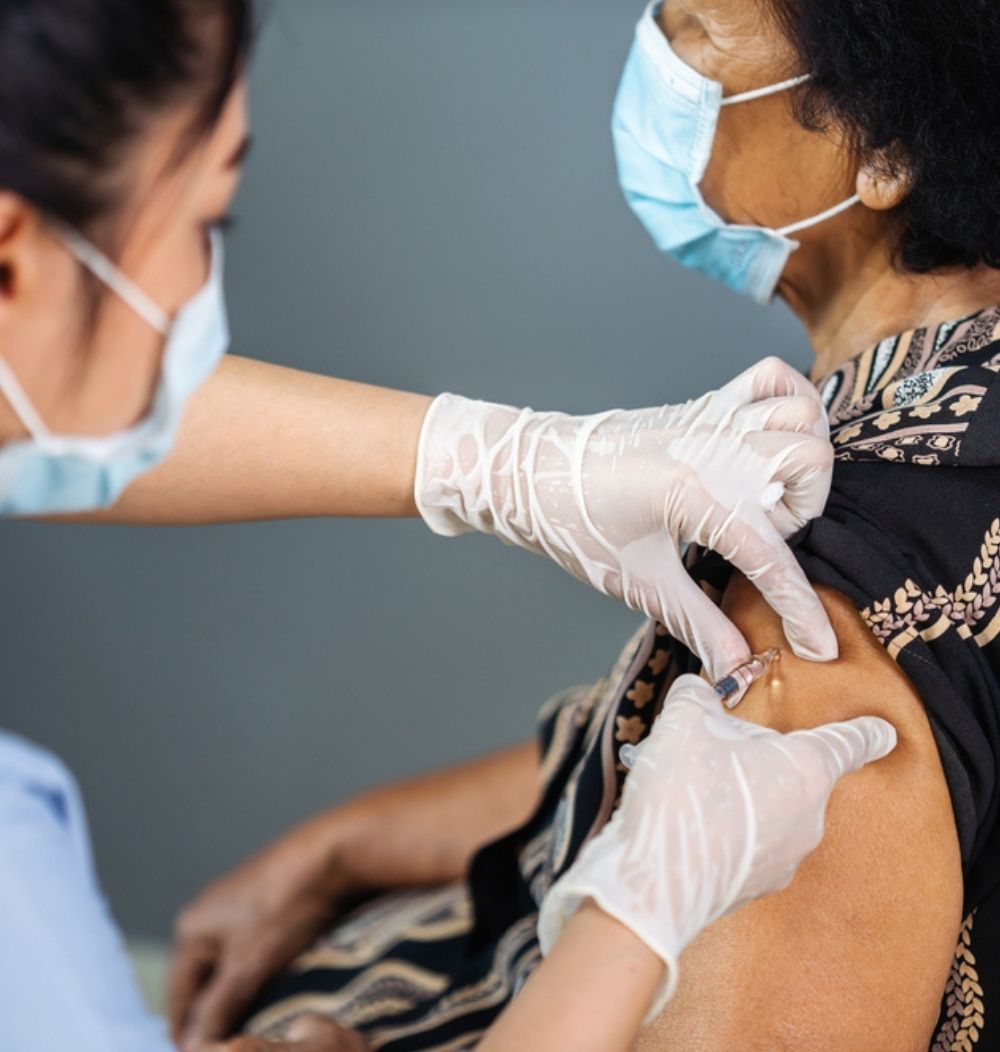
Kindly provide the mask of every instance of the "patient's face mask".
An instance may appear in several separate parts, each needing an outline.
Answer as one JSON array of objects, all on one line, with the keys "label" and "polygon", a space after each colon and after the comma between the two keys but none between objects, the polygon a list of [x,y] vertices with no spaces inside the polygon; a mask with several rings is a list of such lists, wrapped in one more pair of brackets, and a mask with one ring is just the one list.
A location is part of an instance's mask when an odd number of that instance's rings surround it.
[{"label": "patient's face mask", "polygon": [[82,512],[112,505],[133,480],[161,462],[173,448],[188,399],[214,369],[230,345],[223,286],[223,245],[220,233],[211,234],[211,274],[202,289],[172,319],[94,246],[73,231],[61,231],[57,234],[80,262],[166,340],[158,381],[149,415],[131,428],[103,437],[56,435],[49,430],[7,363],[0,356],[0,390],[31,437],[0,446],[0,515],[31,515]]},{"label": "patient's face mask", "polygon": [[807,75],[723,99],[721,84],[698,73],[677,56],[656,21],[662,2],[654,0],[641,18],[616,98],[612,127],[620,181],[626,199],[659,248],[691,269],[698,270],[763,304],[771,299],[789,256],[800,244],[789,236],[829,219],[859,202],[857,194],[820,214],[778,229],[727,223],[707,205],[699,189],[712,151],[721,107],[742,103],[787,90],[809,79]]}]

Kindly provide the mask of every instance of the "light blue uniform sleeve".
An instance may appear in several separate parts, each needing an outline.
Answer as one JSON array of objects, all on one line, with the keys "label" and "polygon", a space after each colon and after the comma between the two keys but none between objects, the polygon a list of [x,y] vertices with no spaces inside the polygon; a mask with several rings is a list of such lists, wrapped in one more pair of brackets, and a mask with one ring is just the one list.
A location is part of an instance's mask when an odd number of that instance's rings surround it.
[{"label": "light blue uniform sleeve", "polygon": [[0,1048],[6,1052],[174,1052],[163,1023],[146,1009],[136,986],[130,963],[96,880],[83,804],[74,778],[56,757],[17,737],[0,732]]}]

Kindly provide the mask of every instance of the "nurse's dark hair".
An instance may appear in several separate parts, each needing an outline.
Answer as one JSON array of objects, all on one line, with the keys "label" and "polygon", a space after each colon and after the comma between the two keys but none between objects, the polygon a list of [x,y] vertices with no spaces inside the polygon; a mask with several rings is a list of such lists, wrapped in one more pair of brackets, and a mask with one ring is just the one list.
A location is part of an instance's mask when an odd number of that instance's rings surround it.
[{"label": "nurse's dark hair", "polygon": [[217,123],[222,107],[244,66],[252,30],[251,0],[0,0],[0,189],[16,193],[45,213],[83,230],[96,221],[113,215],[123,193],[121,174],[128,149],[158,112],[194,99],[188,148]]},{"label": "nurse's dark hair", "polygon": [[848,132],[860,159],[906,175],[909,191],[905,200],[895,211],[898,233],[897,261],[907,270],[922,272],[953,265],[1000,267],[1000,5],[994,0],[767,0],[799,55],[802,69],[813,76],[796,94],[797,117],[809,128],[823,129],[831,117]]}]

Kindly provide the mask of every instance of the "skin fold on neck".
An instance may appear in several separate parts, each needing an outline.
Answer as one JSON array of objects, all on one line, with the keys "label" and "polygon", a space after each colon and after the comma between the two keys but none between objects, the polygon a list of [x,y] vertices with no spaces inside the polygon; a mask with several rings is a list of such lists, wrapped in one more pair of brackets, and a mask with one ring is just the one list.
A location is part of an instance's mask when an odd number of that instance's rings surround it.
[{"label": "skin fold on neck", "polygon": [[[1000,271],[987,267],[941,269],[925,275],[906,272],[894,265],[885,238],[870,239],[860,235],[856,227],[868,226],[865,215],[855,216],[855,237],[831,230],[822,242],[801,248],[802,259],[793,256],[777,292],[804,324],[816,357],[809,376],[816,382],[845,362],[888,337],[922,327],[933,327],[1000,303]],[[846,216],[829,224],[834,228],[849,225],[852,221]]]}]

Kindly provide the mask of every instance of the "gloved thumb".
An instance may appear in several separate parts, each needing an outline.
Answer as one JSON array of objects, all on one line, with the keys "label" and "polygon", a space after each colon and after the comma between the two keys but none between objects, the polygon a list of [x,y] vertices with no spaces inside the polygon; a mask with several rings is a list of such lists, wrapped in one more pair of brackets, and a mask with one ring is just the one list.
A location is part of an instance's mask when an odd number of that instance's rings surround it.
[{"label": "gloved thumb", "polygon": [[[720,699],[713,686],[699,675],[688,673],[676,677],[671,686],[664,700],[662,715],[674,710],[683,703],[693,704],[710,714],[714,715],[720,712]],[[654,730],[659,724],[654,723]]]},{"label": "gloved thumb", "polygon": [[863,716],[847,721],[829,724],[796,734],[811,738],[821,749],[828,774],[833,782],[873,761],[883,758],[894,750],[898,741],[896,729],[884,719],[871,716]]}]

